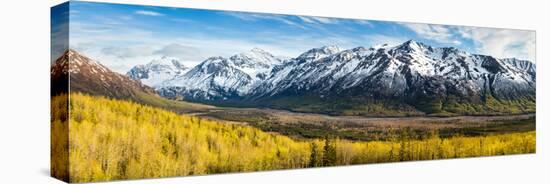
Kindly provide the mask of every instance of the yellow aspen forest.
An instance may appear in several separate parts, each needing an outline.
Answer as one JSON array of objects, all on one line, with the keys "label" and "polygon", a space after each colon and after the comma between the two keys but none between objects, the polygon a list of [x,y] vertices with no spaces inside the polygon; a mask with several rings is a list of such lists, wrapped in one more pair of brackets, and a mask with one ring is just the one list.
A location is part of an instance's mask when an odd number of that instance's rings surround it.
[{"label": "yellow aspen forest", "polygon": [[[361,164],[419,160],[425,160],[530,153],[534,153],[536,148],[536,132],[515,133],[470,137],[456,136],[449,138],[442,138],[435,132],[423,139],[410,139],[405,135],[387,141],[352,141],[329,137],[322,139],[296,139],[273,133],[265,132],[250,126],[220,122],[192,116],[182,115],[161,109],[130,102],[86,95],[78,93],[70,93],[69,119],[62,118],[64,112],[54,113],[52,125],[52,136],[59,135],[69,131],[68,153],[51,155],[69,157],[68,175],[70,182],[85,182],[175,176],[198,175],[217,173],[237,172]],[[61,109],[66,106],[66,97],[53,97],[52,108]],[[52,151],[67,152],[64,141],[52,142]],[[62,161],[52,163],[52,172],[63,176]]]}]

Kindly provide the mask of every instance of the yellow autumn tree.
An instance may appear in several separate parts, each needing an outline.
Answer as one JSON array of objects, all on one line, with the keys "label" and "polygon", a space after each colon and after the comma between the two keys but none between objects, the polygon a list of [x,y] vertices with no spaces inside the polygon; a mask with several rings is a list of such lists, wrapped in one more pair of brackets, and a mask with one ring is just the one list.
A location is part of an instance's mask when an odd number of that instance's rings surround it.
[{"label": "yellow autumn tree", "polygon": [[[249,126],[220,122],[192,116],[181,115],[161,109],[126,101],[91,96],[78,93],[71,93],[68,108],[66,97],[53,98],[52,108],[66,107],[70,114],[69,119],[63,119],[63,112],[56,112],[52,118],[52,174],[70,178],[70,182],[86,182],[157,177],[195,175],[218,173],[283,169],[339,165],[346,165],[416,160],[424,160],[527,153],[534,153],[536,148],[535,132],[516,133],[475,137],[465,137],[459,136],[443,139],[435,133],[419,140],[400,135],[393,140],[381,141],[357,142],[335,138],[295,140],[285,136],[265,132]],[[69,137],[57,136],[67,132]],[[63,157],[67,157],[69,162],[64,162]]]}]

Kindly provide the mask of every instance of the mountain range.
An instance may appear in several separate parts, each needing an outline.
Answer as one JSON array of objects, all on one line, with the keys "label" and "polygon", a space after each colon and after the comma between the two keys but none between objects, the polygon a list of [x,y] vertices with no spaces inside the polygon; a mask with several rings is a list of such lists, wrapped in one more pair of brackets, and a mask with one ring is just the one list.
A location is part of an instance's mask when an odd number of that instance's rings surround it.
[{"label": "mountain range", "polygon": [[[70,92],[75,92],[84,93],[97,96],[102,96],[110,98],[127,100],[143,104],[159,107],[178,112],[193,112],[211,108],[210,106],[179,101],[175,101],[164,98],[158,95],[154,88],[147,86],[139,81],[113,71],[99,62],[83,55],[74,50],[69,49],[52,64],[51,69],[51,77],[52,87],[51,92],[52,96]],[[162,76],[151,73],[149,76]],[[160,63],[164,63],[162,60]]]},{"label": "mountain range", "polygon": [[280,65],[284,62],[283,58],[277,57],[261,49],[255,48],[252,50],[232,56],[228,58],[220,57],[212,57],[207,59],[193,68],[183,75],[164,81],[161,86],[157,88],[159,93],[163,96],[173,98],[177,96],[181,96],[186,99],[205,101],[222,101],[240,99],[247,96],[265,81],[272,75],[273,68]]},{"label": "mountain range", "polygon": [[[58,70],[70,73],[71,90],[118,98],[128,98],[144,101],[140,94],[151,96],[161,96],[166,98],[217,105],[276,108],[304,112],[311,112],[338,115],[404,116],[413,115],[457,115],[530,113],[535,111],[536,77],[536,65],[529,61],[510,58],[498,58],[486,55],[473,54],[451,47],[437,48],[411,40],[395,46],[382,45],[368,48],[362,47],[347,49],[331,46],[310,49],[294,58],[280,57],[258,48],[228,57],[211,57],[191,68],[184,66],[177,58],[163,57],[148,64],[135,66],[125,76],[109,70],[108,68],[72,50],[67,51],[66,55],[70,55],[73,63],[70,67],[52,66],[52,77]],[[56,64],[64,64],[62,56]]]},{"label": "mountain range", "polygon": [[[437,48],[412,40],[396,46],[382,45],[368,48],[360,47],[345,50],[334,46],[328,46],[310,49],[294,58],[278,57],[258,48],[226,58],[218,56],[209,58],[181,75],[174,75],[158,85],[154,85],[155,89],[161,96],[215,104],[227,105],[273,107],[292,110],[343,114],[365,114],[369,112],[397,110],[407,115],[447,112],[462,114],[476,113],[527,112],[534,109],[536,81],[536,65],[529,61],[510,58],[498,58],[486,55],[473,54],[451,47]],[[506,110],[507,106],[514,110]]]}]

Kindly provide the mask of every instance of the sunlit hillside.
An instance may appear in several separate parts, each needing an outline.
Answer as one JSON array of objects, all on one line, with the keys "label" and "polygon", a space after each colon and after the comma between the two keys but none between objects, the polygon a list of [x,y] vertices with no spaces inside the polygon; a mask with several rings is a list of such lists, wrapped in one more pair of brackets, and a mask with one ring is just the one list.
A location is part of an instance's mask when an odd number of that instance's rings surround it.
[{"label": "sunlit hillside", "polygon": [[[422,138],[412,138],[405,132],[390,141],[354,142],[328,137],[324,139],[295,140],[285,136],[264,132],[249,126],[217,122],[190,116],[181,115],[157,108],[142,105],[130,102],[72,93],[70,97],[69,142],[69,170],[71,182],[83,182],[171,176],[199,175],[203,174],[312,167],[418,160],[529,153],[535,153],[535,132],[507,134],[478,137],[455,137],[441,140],[436,132]],[[52,135],[58,135],[67,130],[64,125],[65,121],[55,121],[52,125]],[[55,103],[64,98],[53,98],[52,108],[62,108],[64,103]],[[55,141],[51,144],[63,144],[62,141]],[[52,145],[57,148],[64,147],[59,145]],[[53,115],[60,116],[60,112]]]}]

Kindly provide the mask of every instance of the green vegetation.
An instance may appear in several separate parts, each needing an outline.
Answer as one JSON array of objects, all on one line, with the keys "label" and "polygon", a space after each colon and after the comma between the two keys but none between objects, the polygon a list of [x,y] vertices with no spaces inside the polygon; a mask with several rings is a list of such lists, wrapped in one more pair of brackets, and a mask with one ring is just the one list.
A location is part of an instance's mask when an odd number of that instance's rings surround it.
[{"label": "green vegetation", "polygon": [[405,103],[395,101],[375,100],[360,98],[341,99],[331,98],[325,98],[306,96],[299,97],[288,97],[280,98],[267,102],[268,106],[279,109],[286,109],[291,111],[313,113],[318,113],[332,115],[361,116],[384,117],[415,116],[425,115],[426,114]]},{"label": "green vegetation", "polygon": [[478,115],[501,115],[533,113],[536,111],[535,98],[525,97],[514,100],[507,100],[497,99],[489,94],[476,102],[460,100],[461,98],[450,96],[445,99],[440,99],[429,97],[420,97],[416,99],[400,101],[398,100],[368,99],[362,98],[351,98],[347,99],[337,98],[324,98],[308,96],[292,97],[285,97],[271,100],[267,103],[269,107],[299,112],[317,113],[333,115],[359,116],[384,117],[424,116],[422,115],[439,116]]},{"label": "green vegetation", "polygon": [[536,117],[532,117],[527,119],[516,119],[494,122],[489,123],[483,126],[475,127],[453,128],[446,128],[439,130],[440,137],[451,137],[456,135],[471,136],[476,136],[491,135],[513,133],[535,131],[536,129]]},{"label": "green vegetation", "polygon": [[487,114],[494,115],[519,114],[528,113],[532,113],[536,112],[536,102],[535,98],[522,98],[515,100],[498,100],[489,94],[484,97],[480,103],[473,103],[459,102],[457,97],[449,97],[445,102],[442,107],[442,112],[447,112],[452,114],[475,115],[483,115]]},{"label": "green vegetation", "polygon": [[[52,147],[62,150],[66,143],[58,136],[69,129],[69,173],[71,182],[85,182],[171,176],[199,175],[204,174],[313,167],[418,160],[426,160],[512,154],[535,153],[536,141],[535,132],[516,133],[471,137],[454,136],[449,138],[441,138],[437,132],[421,136],[411,131],[403,131],[386,141],[357,142],[326,136],[322,139],[312,139],[294,140],[285,136],[268,133],[248,126],[222,123],[191,116],[179,115],[173,112],[125,101],[90,96],[71,92],[69,122],[63,120],[61,113],[53,113],[52,132]],[[63,106],[62,98],[53,98],[52,107],[57,109]],[[59,162],[52,162],[52,173],[64,172],[62,166],[58,166]]]},{"label": "green vegetation", "polygon": [[373,131],[368,134],[362,131],[342,127],[332,126],[321,124],[295,123],[290,124],[282,123],[258,122],[250,122],[249,125],[256,127],[264,131],[269,132],[275,132],[296,138],[303,139],[315,139],[322,138],[328,135],[350,140],[377,140],[377,133]]}]

